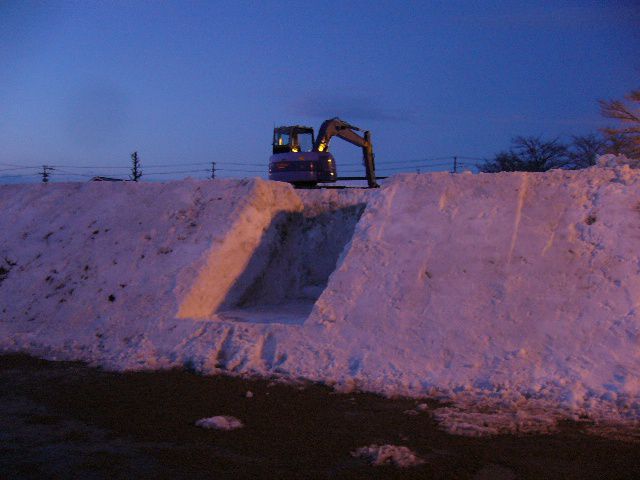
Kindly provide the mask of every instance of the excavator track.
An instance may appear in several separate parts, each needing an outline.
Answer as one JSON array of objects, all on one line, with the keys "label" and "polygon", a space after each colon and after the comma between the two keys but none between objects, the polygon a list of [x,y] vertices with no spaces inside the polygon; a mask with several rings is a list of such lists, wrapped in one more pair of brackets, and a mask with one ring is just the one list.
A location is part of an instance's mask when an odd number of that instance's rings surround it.
[{"label": "excavator track", "polygon": [[[378,185],[374,186],[354,186],[342,185],[320,184],[294,184],[294,187],[298,189],[373,189],[378,188]],[[367,181],[367,177],[338,177],[336,181]],[[383,180],[389,177],[386,176],[382,176],[374,178],[377,180]]]}]

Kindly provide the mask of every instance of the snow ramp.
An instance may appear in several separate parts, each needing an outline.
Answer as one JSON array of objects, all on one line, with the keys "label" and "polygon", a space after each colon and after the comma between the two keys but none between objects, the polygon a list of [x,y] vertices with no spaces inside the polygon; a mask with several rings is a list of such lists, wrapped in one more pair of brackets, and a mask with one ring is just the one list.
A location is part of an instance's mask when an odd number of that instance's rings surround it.
[{"label": "snow ramp", "polygon": [[213,182],[191,181],[161,183],[107,182],[3,186],[0,191],[1,322],[3,347],[58,353],[64,357],[76,357],[100,362],[107,356],[116,364],[153,331],[170,320],[185,319],[201,320],[212,316],[243,274],[249,283],[254,279],[247,277],[246,267],[267,230],[275,228],[289,214],[302,210],[302,203],[289,185],[258,180],[234,181],[221,180]]},{"label": "snow ramp", "polygon": [[116,369],[160,368],[185,365],[211,374],[219,369],[268,373],[288,356],[275,333],[290,339],[304,324],[349,240],[370,192],[325,191],[296,192],[289,184],[256,180],[187,181],[163,183],[105,182],[3,186],[0,191],[0,350],[25,351],[52,359],[79,359]]},{"label": "snow ramp", "polygon": [[348,250],[307,322],[324,327],[324,337],[315,341],[334,346],[333,365],[342,365],[344,380],[391,393],[429,390],[446,391],[450,399],[497,398],[514,406],[527,400],[549,399],[574,411],[608,411],[611,415],[639,419],[640,406],[640,173],[625,167],[617,169],[592,168],[585,171],[536,173],[400,175],[394,178],[368,206],[360,221]]}]

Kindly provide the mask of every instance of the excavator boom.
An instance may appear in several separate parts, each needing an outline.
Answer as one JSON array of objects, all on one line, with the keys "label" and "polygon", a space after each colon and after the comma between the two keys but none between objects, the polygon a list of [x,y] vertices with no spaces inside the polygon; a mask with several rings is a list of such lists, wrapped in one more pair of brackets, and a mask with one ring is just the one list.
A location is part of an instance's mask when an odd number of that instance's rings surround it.
[{"label": "excavator boom", "polygon": [[375,163],[373,150],[371,140],[371,135],[369,131],[363,131],[363,137],[355,133],[363,130],[346,122],[337,117],[334,118],[324,121],[319,130],[313,150],[322,152],[327,150],[332,137],[336,136],[354,145],[362,148],[363,152],[363,161],[365,168],[367,182],[370,188],[378,187],[375,175]]}]

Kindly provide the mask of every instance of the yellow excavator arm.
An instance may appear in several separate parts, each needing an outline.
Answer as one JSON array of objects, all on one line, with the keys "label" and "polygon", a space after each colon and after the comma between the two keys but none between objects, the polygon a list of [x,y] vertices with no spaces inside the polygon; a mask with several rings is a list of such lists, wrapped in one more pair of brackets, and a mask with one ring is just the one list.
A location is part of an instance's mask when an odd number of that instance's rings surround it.
[{"label": "yellow excavator arm", "polygon": [[[319,130],[314,146],[313,150],[319,152],[326,151],[332,138],[336,136],[354,145],[362,148],[363,154],[363,162],[365,167],[367,183],[370,188],[378,187],[375,174],[375,165],[373,149],[371,141],[371,135],[369,131],[364,131],[336,117],[335,118],[324,121]],[[363,132],[361,136],[355,132]]]}]

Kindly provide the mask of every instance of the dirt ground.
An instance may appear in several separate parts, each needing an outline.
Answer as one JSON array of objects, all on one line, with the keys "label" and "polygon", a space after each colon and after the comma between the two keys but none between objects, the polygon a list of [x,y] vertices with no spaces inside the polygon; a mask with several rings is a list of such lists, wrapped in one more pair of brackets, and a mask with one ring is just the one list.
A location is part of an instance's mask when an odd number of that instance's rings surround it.
[{"label": "dirt ground", "polygon": [[[76,363],[44,361],[21,355],[0,356],[0,478],[79,478],[86,479],[155,478],[180,479],[223,478],[329,478],[554,479],[640,479],[640,444],[592,437],[582,432],[580,426],[568,423],[555,435],[505,436],[478,439],[453,436],[440,431],[427,412],[409,416],[403,412],[416,406],[416,399],[387,399],[371,394],[337,394],[319,385],[289,386],[263,380],[249,380],[222,376],[204,377],[185,371],[111,373]],[[375,467],[349,454],[357,448],[373,444],[406,445],[426,461],[423,465],[406,469]],[[242,420],[246,427],[232,431],[205,430],[194,425],[195,420],[215,415],[232,415]]]}]

